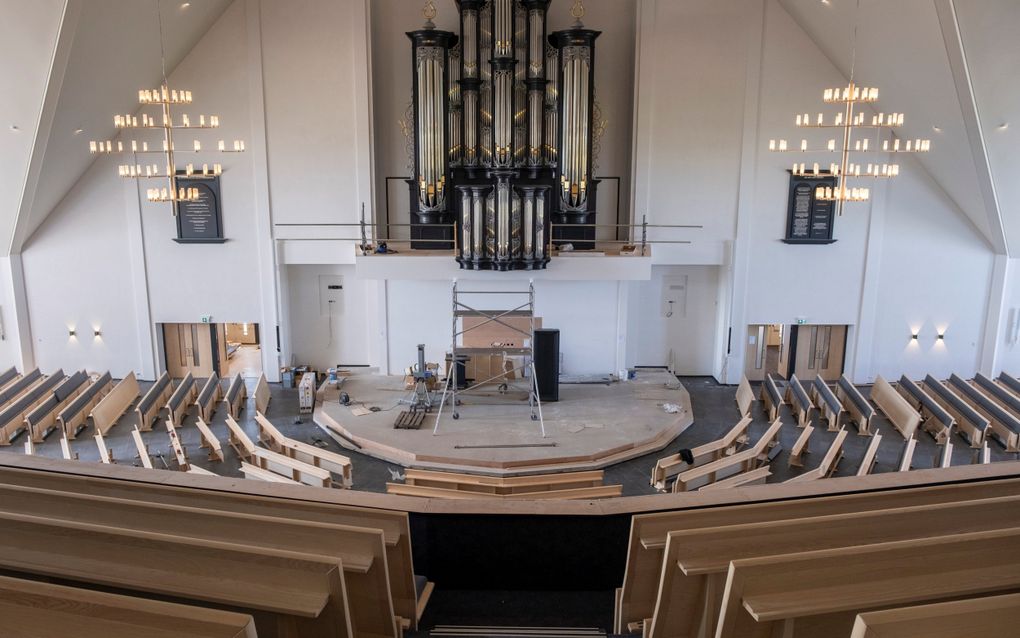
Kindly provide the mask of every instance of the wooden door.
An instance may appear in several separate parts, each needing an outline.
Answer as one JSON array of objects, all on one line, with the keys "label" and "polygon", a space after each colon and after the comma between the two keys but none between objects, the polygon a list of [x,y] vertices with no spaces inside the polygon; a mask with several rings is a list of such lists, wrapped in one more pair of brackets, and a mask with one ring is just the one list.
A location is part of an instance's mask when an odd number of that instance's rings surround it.
[{"label": "wooden door", "polygon": [[164,346],[166,358],[167,370],[172,378],[182,378],[190,372],[197,378],[208,378],[214,370],[214,356],[212,344],[212,326],[205,324],[163,324]]},{"label": "wooden door", "polygon": [[767,336],[768,325],[750,325],[747,329],[745,363],[745,375],[749,381],[760,381],[764,380],[766,372],[768,334]]},{"label": "wooden door", "polygon": [[794,372],[802,380],[810,380],[821,374],[823,379],[830,382],[838,380],[843,372],[846,342],[847,326],[833,325],[806,325],[798,327]]}]

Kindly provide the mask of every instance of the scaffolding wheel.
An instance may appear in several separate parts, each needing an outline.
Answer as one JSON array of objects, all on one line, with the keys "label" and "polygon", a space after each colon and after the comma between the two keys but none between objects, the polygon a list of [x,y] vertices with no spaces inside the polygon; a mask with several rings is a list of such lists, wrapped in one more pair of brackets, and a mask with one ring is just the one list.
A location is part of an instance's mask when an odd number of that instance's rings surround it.
[{"label": "scaffolding wheel", "polygon": [[455,412],[452,414],[452,418],[455,420],[459,420],[459,413]]},{"label": "scaffolding wheel", "polygon": [[498,390],[500,394],[506,394],[508,391],[508,384],[504,383],[499,385]]},{"label": "scaffolding wheel", "polygon": [[534,414],[531,415],[531,420],[534,421],[538,421],[538,415]]}]

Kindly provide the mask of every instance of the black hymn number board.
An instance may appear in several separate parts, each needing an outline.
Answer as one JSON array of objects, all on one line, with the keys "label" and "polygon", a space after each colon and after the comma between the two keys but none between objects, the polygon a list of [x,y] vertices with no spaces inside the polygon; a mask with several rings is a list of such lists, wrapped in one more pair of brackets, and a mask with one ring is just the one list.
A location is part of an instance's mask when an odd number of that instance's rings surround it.
[{"label": "black hymn number board", "polygon": [[817,176],[796,176],[791,173],[789,192],[788,215],[785,243],[792,244],[830,244],[836,242],[833,238],[834,202],[820,200],[815,197],[816,189],[820,186],[836,189],[836,177],[830,174],[822,173]]},{"label": "black hymn number board", "polygon": [[226,240],[223,235],[220,186],[220,176],[193,176],[191,177],[178,177],[177,184],[179,188],[197,188],[199,195],[198,200],[178,203],[177,227],[178,236],[173,240],[179,243],[224,243]]}]

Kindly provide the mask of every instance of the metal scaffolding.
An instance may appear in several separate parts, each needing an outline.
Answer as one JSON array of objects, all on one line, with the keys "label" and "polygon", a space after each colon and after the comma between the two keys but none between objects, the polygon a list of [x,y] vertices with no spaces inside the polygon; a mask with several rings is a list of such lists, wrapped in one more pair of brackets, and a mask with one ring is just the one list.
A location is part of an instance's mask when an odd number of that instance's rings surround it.
[{"label": "metal scaffolding", "polygon": [[[512,372],[516,374],[530,370],[529,406],[531,411],[531,419],[540,423],[542,438],[546,437],[533,350],[535,327],[535,294],[533,281],[529,281],[529,289],[525,291],[460,291],[454,279],[452,289],[452,330],[450,367],[435,422],[433,434],[438,434],[440,421],[447,398],[451,398],[452,417],[456,420],[460,418],[458,407],[458,395],[469,393]],[[520,364],[507,371],[503,365],[498,374],[459,391],[459,376],[461,368],[458,357],[493,355],[514,356],[522,358]],[[521,347],[504,347],[497,345],[489,347],[459,347],[458,342],[463,335],[492,323],[496,323],[526,338]],[[527,297],[527,301],[509,310],[480,310],[462,301],[462,296],[477,296],[490,297],[500,296]],[[529,330],[525,331],[504,321],[509,318],[525,318],[529,320]],[[482,323],[464,328],[460,320],[466,318],[483,318]]]}]

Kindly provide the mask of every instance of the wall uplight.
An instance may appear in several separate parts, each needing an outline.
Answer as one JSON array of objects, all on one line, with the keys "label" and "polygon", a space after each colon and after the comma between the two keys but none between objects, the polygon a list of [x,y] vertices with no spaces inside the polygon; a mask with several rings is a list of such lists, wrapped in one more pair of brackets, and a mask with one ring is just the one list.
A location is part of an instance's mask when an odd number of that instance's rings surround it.
[{"label": "wall uplight", "polygon": [[76,332],[75,328],[71,327],[68,330],[69,338],[73,338],[76,336]]},{"label": "wall uplight", "polygon": [[100,338],[102,334],[101,330],[97,327],[98,328],[94,328],[94,337],[96,338]]}]

